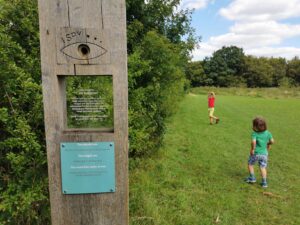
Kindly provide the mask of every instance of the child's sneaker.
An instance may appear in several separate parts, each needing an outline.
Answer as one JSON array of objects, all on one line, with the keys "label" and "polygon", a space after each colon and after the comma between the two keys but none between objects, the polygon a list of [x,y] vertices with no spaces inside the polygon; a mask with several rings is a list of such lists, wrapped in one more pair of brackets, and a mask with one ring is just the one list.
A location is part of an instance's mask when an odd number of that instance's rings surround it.
[{"label": "child's sneaker", "polygon": [[267,188],[268,187],[267,182],[262,182],[261,184],[262,188]]},{"label": "child's sneaker", "polygon": [[250,183],[255,183],[256,182],[256,178],[254,177],[247,177],[245,180],[245,182]]}]

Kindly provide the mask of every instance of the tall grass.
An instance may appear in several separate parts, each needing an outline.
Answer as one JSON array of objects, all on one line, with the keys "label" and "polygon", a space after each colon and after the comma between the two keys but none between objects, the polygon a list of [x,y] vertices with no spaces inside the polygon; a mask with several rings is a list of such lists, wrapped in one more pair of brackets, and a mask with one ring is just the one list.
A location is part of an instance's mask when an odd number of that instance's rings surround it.
[{"label": "tall grass", "polygon": [[[299,118],[300,106],[300,99],[271,99],[232,95],[222,95],[221,89],[217,89],[216,114],[222,119],[218,125],[209,125],[207,110],[206,90],[204,95],[191,94],[186,96],[177,113],[168,122],[168,127],[163,148],[150,158],[134,162],[135,164],[130,173],[130,225],[207,225],[211,224],[234,225],[300,225],[300,122]],[[250,147],[251,121],[256,115],[263,115],[267,120],[269,129],[272,133],[276,142],[270,153],[268,171],[269,186],[266,190],[261,188],[259,184],[249,185],[242,180],[247,176],[247,159]],[[261,177],[257,172],[257,178]]]},{"label": "tall grass", "polygon": [[196,88],[192,88],[191,93],[198,94],[206,94],[210,91],[213,91],[220,95],[227,95],[244,96],[255,97],[274,98],[278,99],[287,98],[300,98],[300,87],[290,88],[284,88],[286,87],[278,88],[244,88],[234,87],[230,88],[210,87],[200,87]]}]

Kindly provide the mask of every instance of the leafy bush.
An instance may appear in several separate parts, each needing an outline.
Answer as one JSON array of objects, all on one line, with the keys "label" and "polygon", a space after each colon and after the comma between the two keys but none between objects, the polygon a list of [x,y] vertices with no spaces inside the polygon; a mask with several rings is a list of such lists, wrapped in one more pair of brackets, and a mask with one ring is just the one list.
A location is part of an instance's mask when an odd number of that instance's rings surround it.
[{"label": "leafy bush", "polygon": [[[30,225],[49,224],[50,222],[47,170],[41,88],[41,79],[39,47],[37,1],[23,0],[0,0],[0,116],[0,214],[0,225]],[[129,86],[129,117],[130,157],[138,157],[152,154],[161,144],[165,130],[165,119],[175,111],[177,104],[188,85],[184,73],[189,54],[197,40],[193,35],[193,30],[190,26],[190,11],[174,12],[175,7],[179,4],[178,0],[163,1],[157,0],[126,0],[127,5]],[[184,42],[181,37],[185,37]]]},{"label": "leafy bush", "polygon": [[0,120],[0,189],[1,193],[0,202],[0,225],[14,225],[18,224],[22,225],[49,224],[49,210],[48,193],[47,170],[44,135],[42,100],[40,81],[40,65],[39,63],[37,6],[35,1],[1,1],[0,24]]},{"label": "leafy bush", "polygon": [[145,37],[142,43],[134,49],[134,53],[129,56],[128,64],[129,68],[129,117],[130,151],[130,156],[138,156],[150,154],[160,146],[165,129],[164,120],[168,116],[176,109],[176,105],[184,93],[185,78],[181,64],[178,50],[174,44],[171,44],[169,40],[153,31],[150,31]]}]

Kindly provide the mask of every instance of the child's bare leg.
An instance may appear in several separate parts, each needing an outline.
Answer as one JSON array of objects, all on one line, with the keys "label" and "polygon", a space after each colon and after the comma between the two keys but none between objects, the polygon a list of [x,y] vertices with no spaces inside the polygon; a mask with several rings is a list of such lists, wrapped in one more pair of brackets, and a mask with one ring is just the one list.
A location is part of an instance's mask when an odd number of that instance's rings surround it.
[{"label": "child's bare leg", "polygon": [[210,116],[209,118],[210,122],[210,124],[213,124],[213,117]]},{"label": "child's bare leg", "polygon": [[266,179],[267,177],[267,171],[265,167],[260,167],[261,175],[263,179]]},{"label": "child's bare leg", "polygon": [[248,183],[255,183],[256,181],[256,179],[254,173],[254,166],[250,164],[248,164],[249,176],[250,177],[247,177],[245,181]]},{"label": "child's bare leg", "polygon": [[251,174],[254,175],[254,166],[249,164],[248,165],[248,169],[250,176]]},{"label": "child's bare leg", "polygon": [[262,183],[261,184],[263,188],[264,188],[268,187],[267,182],[267,171],[265,167],[260,167],[261,174],[262,178]]},{"label": "child's bare leg", "polygon": [[213,118],[217,124],[219,122],[219,118],[215,116],[213,116]]}]

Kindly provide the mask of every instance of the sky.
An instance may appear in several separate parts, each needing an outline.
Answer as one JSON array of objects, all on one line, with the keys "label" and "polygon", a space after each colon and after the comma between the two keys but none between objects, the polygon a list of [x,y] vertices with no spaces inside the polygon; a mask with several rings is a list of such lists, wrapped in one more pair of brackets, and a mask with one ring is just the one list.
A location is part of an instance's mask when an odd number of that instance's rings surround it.
[{"label": "sky", "polygon": [[212,56],[213,52],[225,46],[236,46],[242,48],[246,55],[251,55],[259,57],[283,57],[289,60],[296,56],[300,56],[300,0],[181,0],[180,9],[194,9],[191,26],[195,28],[197,35],[202,37],[199,48],[195,49],[193,53],[193,60],[196,61]]}]

